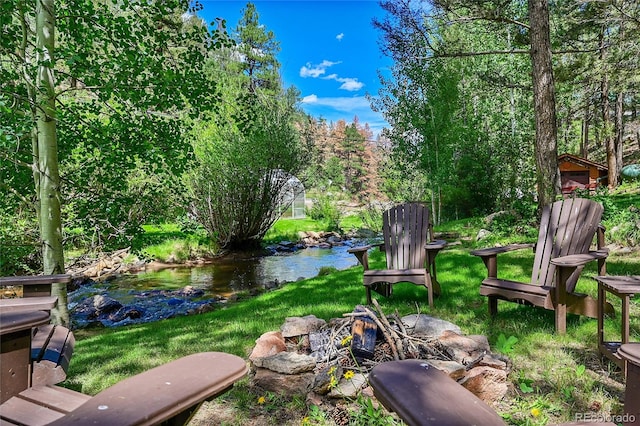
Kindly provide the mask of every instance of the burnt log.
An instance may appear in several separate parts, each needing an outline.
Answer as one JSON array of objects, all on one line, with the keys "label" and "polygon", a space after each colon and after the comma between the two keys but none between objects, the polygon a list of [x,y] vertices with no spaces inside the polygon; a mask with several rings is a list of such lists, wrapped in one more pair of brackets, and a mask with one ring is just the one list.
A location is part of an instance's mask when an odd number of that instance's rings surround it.
[{"label": "burnt log", "polygon": [[[366,316],[356,316],[352,324],[352,331],[351,352],[356,359],[373,359],[377,335],[377,326],[374,320]],[[354,313],[361,313],[366,312],[365,308],[361,306],[356,306]]]}]

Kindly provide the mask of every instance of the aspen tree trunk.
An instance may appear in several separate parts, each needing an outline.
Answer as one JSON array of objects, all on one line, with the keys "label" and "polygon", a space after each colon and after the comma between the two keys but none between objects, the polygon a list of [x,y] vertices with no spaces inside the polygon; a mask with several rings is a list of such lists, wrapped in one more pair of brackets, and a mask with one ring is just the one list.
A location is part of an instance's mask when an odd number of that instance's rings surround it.
[{"label": "aspen tree trunk", "polygon": [[[36,126],[37,142],[34,146],[34,164],[38,177],[36,185],[39,206],[38,213],[44,270],[44,274],[56,274],[64,272],[64,260],[62,242],[60,180],[58,167],[55,98],[55,84],[53,72],[55,39],[55,21],[54,0],[36,0],[36,43],[37,75],[35,83]],[[58,296],[58,307],[52,311],[53,321],[58,324],[69,324],[66,285],[53,284],[52,295]]]}]

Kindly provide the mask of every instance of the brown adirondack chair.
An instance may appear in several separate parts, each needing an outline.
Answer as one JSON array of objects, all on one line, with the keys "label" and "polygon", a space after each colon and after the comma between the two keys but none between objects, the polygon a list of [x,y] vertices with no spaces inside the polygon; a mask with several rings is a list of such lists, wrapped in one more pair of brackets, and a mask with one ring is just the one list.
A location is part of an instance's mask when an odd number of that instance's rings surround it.
[{"label": "brown adirondack chair", "polygon": [[[385,408],[396,413],[409,426],[498,426],[507,424],[495,410],[444,372],[431,365],[428,361],[416,359],[407,359],[380,363],[373,368],[369,376],[369,382],[375,396]],[[627,374],[624,408],[625,414],[632,421],[624,426],[640,425],[640,393],[639,389],[640,371],[633,372],[634,365]],[[600,421],[595,415],[589,419],[577,417],[575,422],[563,423],[557,426],[616,426],[614,422]],[[637,348],[628,347],[630,357],[637,357],[640,352]]]},{"label": "brown adirondack chair", "polygon": [[[566,312],[597,318],[597,300],[587,295],[575,292],[578,279],[585,265],[590,261],[598,260],[598,275],[605,275],[608,250],[604,246],[604,229],[600,224],[603,208],[600,204],[592,200],[577,198],[567,198],[544,208],[541,217],[537,244],[518,244],[472,251],[471,254],[481,257],[487,268],[488,276],[481,284],[480,294],[489,298],[489,315],[496,316],[498,299],[528,304],[555,311],[555,320],[556,332],[563,334],[566,330]],[[535,247],[535,255],[531,283],[524,283],[497,278],[497,254],[533,246]],[[597,232],[596,250],[590,250]],[[609,304],[606,311],[613,313],[613,307]]]},{"label": "brown adirondack chair", "polygon": [[[440,294],[440,286],[437,280],[435,259],[438,252],[447,245],[444,240],[434,240],[433,228],[428,207],[420,203],[404,203],[389,209],[383,213],[383,243],[375,245],[370,245],[349,249],[358,259],[364,268],[363,283],[366,289],[367,303],[371,305],[371,289],[388,298],[391,294],[393,285],[402,282],[408,282],[426,287],[428,294],[428,305],[433,308],[433,297]],[[368,262],[368,249],[378,246],[386,254],[387,269],[381,270],[370,270]]]}]

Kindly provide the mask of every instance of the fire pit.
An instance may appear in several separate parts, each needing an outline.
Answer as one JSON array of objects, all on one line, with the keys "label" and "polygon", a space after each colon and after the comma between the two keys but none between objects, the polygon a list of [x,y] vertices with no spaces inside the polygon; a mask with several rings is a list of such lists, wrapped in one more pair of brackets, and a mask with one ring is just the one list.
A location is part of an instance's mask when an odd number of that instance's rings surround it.
[{"label": "fire pit", "polygon": [[397,314],[385,315],[374,300],[375,311],[365,306],[356,306],[353,312],[343,314],[343,318],[336,318],[327,322],[312,315],[287,318],[279,331],[266,332],[258,339],[250,357],[252,364],[252,384],[265,390],[287,395],[304,395],[315,404],[328,403],[332,400],[357,397],[360,393],[373,397],[366,378],[372,368],[379,363],[399,359],[422,359],[444,372],[489,404],[494,404],[505,396],[507,389],[507,375],[510,369],[510,360],[502,355],[491,352],[487,337],[480,335],[463,335],[459,327],[449,322],[422,314],[415,314],[400,318]]}]

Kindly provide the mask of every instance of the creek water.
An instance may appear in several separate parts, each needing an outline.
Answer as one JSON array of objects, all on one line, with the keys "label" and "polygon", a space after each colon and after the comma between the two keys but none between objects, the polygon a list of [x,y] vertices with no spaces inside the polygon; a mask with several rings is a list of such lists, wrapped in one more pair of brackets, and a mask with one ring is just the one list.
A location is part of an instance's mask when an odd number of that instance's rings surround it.
[{"label": "creek water", "polygon": [[189,286],[203,290],[206,297],[227,297],[236,292],[271,286],[276,281],[280,283],[289,282],[316,276],[322,267],[334,267],[339,270],[345,269],[358,264],[354,255],[347,252],[349,246],[345,245],[331,248],[308,248],[289,253],[283,253],[265,256],[236,256],[223,258],[202,266],[167,268],[157,271],[124,275],[107,283],[112,296],[120,294],[124,296],[132,291],[145,290],[173,290]]},{"label": "creek water", "polygon": [[[96,282],[82,286],[69,294],[69,306],[79,328],[95,320],[81,315],[81,311],[86,312],[87,302],[96,296],[107,297],[115,300],[125,309],[135,305],[136,316],[140,310],[146,312],[148,320],[160,319],[172,314],[180,314],[194,308],[195,304],[214,299],[225,299],[238,292],[278,286],[285,282],[290,282],[316,276],[322,267],[333,267],[339,270],[345,269],[359,264],[354,255],[347,252],[351,245],[344,245],[331,248],[306,248],[290,253],[281,253],[265,256],[236,255],[222,258],[205,265],[192,267],[173,267],[151,272],[144,272],[122,275],[105,282]],[[115,319],[112,312],[104,318],[97,319],[104,325],[112,326],[129,324],[135,322],[145,322],[145,314],[136,319],[124,311],[125,320]],[[186,287],[191,287],[198,292],[197,299],[189,298],[189,303],[183,303],[172,291],[178,291]]]}]

